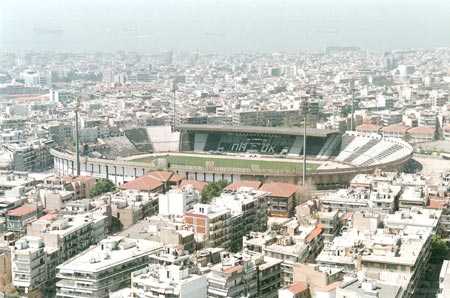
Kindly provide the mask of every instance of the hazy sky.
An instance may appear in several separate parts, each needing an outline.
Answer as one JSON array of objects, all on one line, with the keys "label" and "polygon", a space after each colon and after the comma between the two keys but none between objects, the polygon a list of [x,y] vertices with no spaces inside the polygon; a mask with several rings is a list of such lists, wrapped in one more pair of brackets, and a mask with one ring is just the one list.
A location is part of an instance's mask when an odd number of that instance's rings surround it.
[{"label": "hazy sky", "polygon": [[352,45],[380,50],[396,48],[450,46],[450,0],[444,0],[168,0],[0,0],[0,49],[76,51],[100,51],[133,50],[151,52],[171,50],[184,50],[208,52],[281,51],[295,51],[299,49],[317,49],[332,45]]}]

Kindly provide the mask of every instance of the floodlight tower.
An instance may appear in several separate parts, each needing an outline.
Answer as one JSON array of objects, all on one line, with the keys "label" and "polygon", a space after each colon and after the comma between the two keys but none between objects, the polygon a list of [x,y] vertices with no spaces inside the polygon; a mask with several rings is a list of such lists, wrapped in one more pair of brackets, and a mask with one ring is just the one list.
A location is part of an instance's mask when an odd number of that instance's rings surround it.
[{"label": "floodlight tower", "polygon": [[[306,170],[307,162],[306,164],[307,141],[306,143],[307,135],[307,118],[309,99],[307,95],[306,97],[305,95],[305,100],[303,104],[303,129],[304,127],[303,136],[303,159],[302,178],[302,185],[304,186],[306,182]],[[308,96],[310,93],[308,90]]]},{"label": "floodlight tower", "polygon": [[172,82],[171,90],[172,92],[172,103],[173,107],[172,116],[172,132],[174,132],[176,128],[176,95],[177,85],[175,79]]},{"label": "floodlight tower", "polygon": [[353,78],[350,83],[351,93],[352,94],[351,101],[352,99],[351,106],[351,119],[350,130],[353,131],[354,129],[354,116],[355,104],[354,106],[355,100],[355,81]]},{"label": "floodlight tower", "polygon": [[76,175],[79,176],[80,176],[80,153],[79,130],[79,116],[80,104],[79,97],[76,98],[75,115],[75,129],[76,137],[75,135],[76,145]]}]

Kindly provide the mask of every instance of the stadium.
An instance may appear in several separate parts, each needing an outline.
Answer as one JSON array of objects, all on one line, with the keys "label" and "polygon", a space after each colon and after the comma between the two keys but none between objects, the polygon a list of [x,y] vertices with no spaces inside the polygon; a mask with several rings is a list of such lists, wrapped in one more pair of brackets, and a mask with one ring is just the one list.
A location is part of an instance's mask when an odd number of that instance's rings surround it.
[{"label": "stadium", "polygon": [[[378,134],[364,134],[349,132],[342,134],[335,130],[315,129],[310,128],[306,130],[306,145],[305,149],[303,128],[262,127],[198,125],[179,125],[174,133],[169,127],[153,127],[128,130],[123,136],[101,140],[103,150],[101,154],[81,156],[81,174],[110,179],[118,184],[131,180],[153,170],[171,170],[188,179],[204,181],[226,180],[230,182],[243,180],[278,181],[297,183],[302,182],[303,164],[303,155],[306,151],[306,179],[321,189],[327,189],[348,184],[355,175],[361,173],[372,173],[375,169],[392,170],[400,169],[412,157],[413,149],[407,142],[397,138],[388,138]],[[73,152],[55,149],[51,151],[54,158],[55,171],[62,175],[75,175],[75,156]]]}]

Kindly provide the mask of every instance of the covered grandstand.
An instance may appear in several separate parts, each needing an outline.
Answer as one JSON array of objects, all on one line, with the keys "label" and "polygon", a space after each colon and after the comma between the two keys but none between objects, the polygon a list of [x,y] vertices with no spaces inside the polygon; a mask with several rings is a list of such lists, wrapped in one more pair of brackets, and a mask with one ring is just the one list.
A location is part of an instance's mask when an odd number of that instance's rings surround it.
[{"label": "covered grandstand", "polygon": [[[181,150],[186,152],[239,153],[256,153],[264,155],[279,155],[281,154],[294,157],[299,156],[304,154],[304,140],[303,129],[299,128],[286,128],[242,126],[237,127],[205,125],[183,125],[179,127],[181,134]],[[311,156],[316,156],[322,159],[327,159],[331,156],[337,154],[341,141],[341,136],[337,131],[331,130],[312,129],[310,128],[306,130],[307,136],[306,155]]]}]

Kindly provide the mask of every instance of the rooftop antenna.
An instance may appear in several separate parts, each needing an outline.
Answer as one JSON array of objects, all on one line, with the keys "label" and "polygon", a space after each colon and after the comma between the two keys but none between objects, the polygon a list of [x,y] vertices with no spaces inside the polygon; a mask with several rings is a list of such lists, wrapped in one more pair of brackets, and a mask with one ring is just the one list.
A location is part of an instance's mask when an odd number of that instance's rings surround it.
[{"label": "rooftop antenna", "polygon": [[75,123],[76,137],[75,135],[76,143],[76,175],[79,176],[80,176],[80,161],[79,134],[79,116],[80,102],[79,97],[76,98],[75,115]]}]

